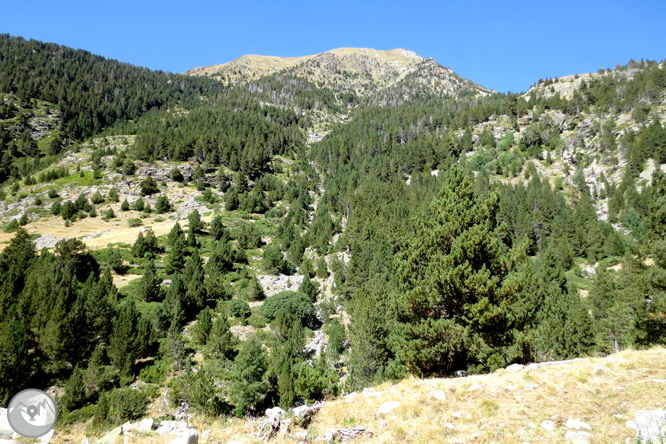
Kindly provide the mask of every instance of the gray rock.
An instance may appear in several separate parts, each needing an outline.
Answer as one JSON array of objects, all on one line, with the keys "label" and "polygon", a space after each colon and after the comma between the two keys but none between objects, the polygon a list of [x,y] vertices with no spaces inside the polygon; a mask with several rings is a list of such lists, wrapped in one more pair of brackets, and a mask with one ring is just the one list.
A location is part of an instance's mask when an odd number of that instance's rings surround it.
[{"label": "gray rock", "polygon": [[577,432],[571,431],[567,431],[565,435],[565,442],[568,444],[589,444],[590,442],[591,434],[586,432],[578,431]]},{"label": "gray rock", "polygon": [[150,418],[146,418],[135,424],[137,424],[134,431],[141,433],[146,433],[152,430],[153,425],[154,421]]},{"label": "gray rock", "polygon": [[117,437],[118,437],[123,433],[122,426],[120,426],[112,430],[103,437],[96,441],[96,444],[101,444],[114,443]]},{"label": "gray rock", "polygon": [[160,435],[179,434],[187,430],[187,424],[183,421],[161,421],[160,424],[156,430],[156,433],[160,434]]},{"label": "gray rock", "polygon": [[171,441],[169,444],[198,444],[198,430],[191,428],[188,429],[177,438]]},{"label": "gray rock", "polygon": [[584,429],[587,430],[591,430],[591,426],[577,418],[573,419],[569,418],[571,419],[566,420],[565,427],[578,430]]},{"label": "gray rock", "polygon": [[666,410],[659,409],[661,410],[640,411],[636,412],[634,420],[635,422],[637,433],[637,441],[641,443],[653,442],[653,443],[666,441]]},{"label": "gray rock", "polygon": [[443,401],[446,399],[446,395],[444,391],[442,390],[435,390],[428,393],[428,396],[436,399],[437,400]]},{"label": "gray rock", "polygon": [[474,384],[467,389],[468,392],[477,391],[482,391],[483,389],[483,387],[479,384]]},{"label": "gray rock", "polygon": [[395,401],[388,401],[383,403],[377,411],[376,414],[384,414],[388,413],[397,408],[401,405],[399,402]]},{"label": "gray rock", "polygon": [[512,373],[516,373],[523,369],[526,366],[519,364],[512,364],[507,367],[506,366],[506,370]]},{"label": "gray rock", "polygon": [[555,427],[555,423],[553,421],[549,420],[546,420],[541,423],[541,427],[547,431],[551,432],[554,431]]},{"label": "gray rock", "polygon": [[265,411],[265,416],[268,417],[275,417],[277,418],[284,417],[285,413],[285,411],[279,407],[273,407],[275,408],[270,408]]}]

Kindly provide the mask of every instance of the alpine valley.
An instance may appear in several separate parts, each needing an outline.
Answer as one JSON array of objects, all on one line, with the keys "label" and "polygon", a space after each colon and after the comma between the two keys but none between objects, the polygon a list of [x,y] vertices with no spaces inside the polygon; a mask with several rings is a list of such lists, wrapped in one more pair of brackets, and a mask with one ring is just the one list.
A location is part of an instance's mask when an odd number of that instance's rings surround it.
[{"label": "alpine valley", "polygon": [[120,435],[143,442],[167,443],[169,434],[182,434],[183,442],[302,442],[355,439],[361,442],[564,442],[619,442],[636,436],[637,412],[665,405],[666,340],[666,74],[664,62],[641,60],[567,77],[539,79],[525,93],[497,93],[411,51],[346,48],[295,58],[248,55],[220,65],[193,68],[182,74],[153,71],[71,48],[2,34],[0,42],[0,399],[5,406],[16,392],[28,387],[46,390],[58,401],[59,415],[52,442],[116,442]]}]

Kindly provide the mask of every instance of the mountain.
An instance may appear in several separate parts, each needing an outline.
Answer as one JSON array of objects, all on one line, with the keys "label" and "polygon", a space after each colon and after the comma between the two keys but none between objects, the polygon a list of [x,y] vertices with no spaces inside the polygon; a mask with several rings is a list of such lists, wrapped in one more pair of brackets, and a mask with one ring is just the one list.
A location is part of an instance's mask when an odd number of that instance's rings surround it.
[{"label": "mountain", "polygon": [[451,69],[442,67],[432,60],[421,57],[411,51],[403,49],[395,49],[386,51],[364,48],[338,48],[323,53],[307,56],[286,58],[269,56],[249,55],[242,56],[230,62],[218,65],[190,69],[183,74],[195,76],[206,76],[218,79],[230,85],[250,83],[263,77],[278,74],[304,78],[319,85],[337,90],[352,91],[363,96],[382,88],[396,84],[411,74],[426,71],[433,82],[441,81],[448,84],[447,93],[456,93],[463,89],[473,89],[479,94],[488,94],[493,91],[456,76]]}]

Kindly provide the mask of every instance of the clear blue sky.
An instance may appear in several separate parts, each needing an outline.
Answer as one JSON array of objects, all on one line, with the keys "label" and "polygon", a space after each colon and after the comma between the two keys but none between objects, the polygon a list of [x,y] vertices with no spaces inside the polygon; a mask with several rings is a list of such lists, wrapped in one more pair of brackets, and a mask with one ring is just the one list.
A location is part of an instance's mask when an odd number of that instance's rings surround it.
[{"label": "clear blue sky", "polygon": [[0,0],[0,32],[84,49],[103,56],[157,70],[181,72],[194,67],[223,63],[245,54],[296,56],[318,53],[338,47],[405,48],[425,57],[431,57],[464,77],[501,92],[523,92],[539,79],[588,72],[641,58],[661,60],[666,58],[666,1],[660,0],[552,1],[392,1],[268,1],[264,0],[228,1],[119,0],[111,2],[71,0]]}]

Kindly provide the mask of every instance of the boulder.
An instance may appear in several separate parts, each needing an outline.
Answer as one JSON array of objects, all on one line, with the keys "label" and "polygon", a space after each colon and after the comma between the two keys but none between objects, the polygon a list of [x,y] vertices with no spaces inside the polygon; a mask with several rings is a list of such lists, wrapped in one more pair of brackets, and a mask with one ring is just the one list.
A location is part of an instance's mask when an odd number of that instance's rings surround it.
[{"label": "boulder", "polygon": [[193,428],[189,428],[178,437],[171,441],[169,444],[198,444],[198,431]]},{"label": "boulder", "polygon": [[640,411],[636,412],[634,420],[636,426],[637,436],[637,442],[642,443],[653,442],[651,443],[662,442],[666,437],[666,410],[660,409],[658,410]]},{"label": "boulder", "polygon": [[547,431],[551,432],[554,431],[555,427],[555,423],[553,421],[549,420],[546,420],[541,423],[541,427]]},{"label": "boulder", "polygon": [[445,401],[446,397],[446,395],[444,391],[442,390],[435,390],[428,393],[428,396],[440,401]]},{"label": "boulder", "polygon": [[523,369],[526,366],[519,364],[512,364],[507,367],[506,366],[506,370],[512,373],[516,373]]},{"label": "boulder", "polygon": [[115,442],[117,437],[118,437],[123,433],[122,426],[115,428],[109,432],[104,436],[97,441],[96,440],[96,444],[107,444],[107,443],[111,444]]},{"label": "boulder", "polygon": [[482,391],[483,389],[483,387],[479,384],[474,384],[467,389],[468,392],[477,391]]},{"label": "boulder", "polygon": [[565,442],[568,444],[589,444],[590,442],[591,434],[586,432],[578,431],[577,432],[571,431],[567,431],[565,435]]},{"label": "boulder", "polygon": [[573,419],[569,418],[571,419],[566,420],[565,427],[578,430],[584,429],[589,430],[591,430],[591,426],[577,418]]}]

